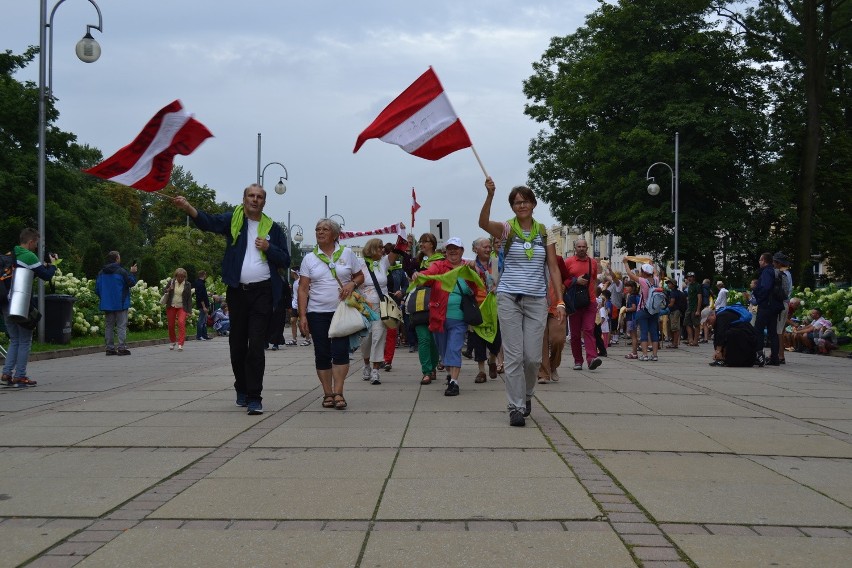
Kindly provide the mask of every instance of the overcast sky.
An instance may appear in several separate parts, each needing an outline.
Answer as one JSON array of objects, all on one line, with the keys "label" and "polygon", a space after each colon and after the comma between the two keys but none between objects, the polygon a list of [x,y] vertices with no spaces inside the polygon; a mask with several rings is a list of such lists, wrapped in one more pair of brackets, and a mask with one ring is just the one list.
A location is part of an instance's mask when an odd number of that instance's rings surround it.
[{"label": "overcast sky", "polygon": [[[416,3],[365,0],[357,2],[319,0],[214,2],[209,0],[98,1],[103,15],[103,33],[92,32],[103,49],[100,60],[88,65],[78,61],[73,50],[88,24],[97,23],[97,12],[87,0],[69,0],[59,7],[55,17],[53,86],[61,116],[57,125],[108,156],[131,141],[155,112],[176,98],[215,134],[191,156],[175,158],[200,183],[215,189],[219,200],[239,203],[243,188],[256,180],[258,132],[263,133],[261,163],[282,162],[290,173],[284,197],[270,191],[284,170],[274,164],[266,169],[265,185],[269,191],[266,210],[277,222],[291,220],[305,229],[305,243],[314,242],[313,227],[324,212],[324,196],[328,195],[328,213],[343,216],[346,230],[366,230],[400,221],[410,224],[410,188],[415,186],[420,205],[414,233],[428,231],[430,219],[449,219],[450,235],[461,237],[466,246],[481,233],[476,224],[485,192],[482,172],[469,148],[433,162],[411,156],[395,146],[371,139],[355,154],[351,153],[357,136],[384,107],[432,65],[498,189],[492,218],[509,219],[508,189],[527,181],[529,143],[541,127],[525,117],[522,84],[554,36],[572,34],[599,5],[598,0],[549,1],[457,0]],[[1,48],[20,53],[39,39],[39,3],[32,0],[4,0],[0,25]],[[534,216],[550,225],[554,220],[545,204],[539,204]],[[17,78],[37,81],[37,61]]]}]

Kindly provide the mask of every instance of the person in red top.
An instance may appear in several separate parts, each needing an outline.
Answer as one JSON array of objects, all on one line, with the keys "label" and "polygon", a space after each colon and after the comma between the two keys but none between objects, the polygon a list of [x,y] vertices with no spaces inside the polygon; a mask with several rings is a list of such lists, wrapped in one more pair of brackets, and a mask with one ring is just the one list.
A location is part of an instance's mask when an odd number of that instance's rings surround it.
[{"label": "person in red top", "polygon": [[569,277],[563,282],[566,288],[572,285],[588,287],[590,302],[588,306],[578,309],[568,317],[571,340],[571,348],[574,359],[573,370],[582,370],[583,358],[581,339],[585,346],[587,366],[591,371],[602,365],[602,361],[597,355],[594,331],[596,310],[596,286],[599,267],[597,261],[588,255],[588,245],[585,239],[579,238],[574,243],[575,255],[565,259],[565,266]]}]

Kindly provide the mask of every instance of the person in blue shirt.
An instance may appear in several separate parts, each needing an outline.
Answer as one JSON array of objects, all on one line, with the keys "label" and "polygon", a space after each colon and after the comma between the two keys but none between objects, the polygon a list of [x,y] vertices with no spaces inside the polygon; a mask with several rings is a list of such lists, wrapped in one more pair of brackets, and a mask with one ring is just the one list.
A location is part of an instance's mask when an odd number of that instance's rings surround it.
[{"label": "person in blue shirt", "polygon": [[266,201],[266,191],[259,184],[251,184],[244,190],[243,203],[230,212],[214,215],[197,210],[182,195],[173,199],[174,205],[189,215],[199,229],[223,235],[227,239],[222,265],[222,280],[228,287],[226,297],[230,312],[230,325],[229,344],[232,369],[234,374],[237,406],[246,407],[249,415],[262,415],[262,392],[268,327],[273,313],[273,306],[278,306],[283,293],[284,280],[276,275],[279,270],[288,271],[290,260],[285,238],[279,225],[263,212]]},{"label": "person in blue shirt", "polygon": [[[105,314],[105,333],[106,355],[130,355],[126,342],[126,336],[130,303],[130,290],[137,282],[136,276],[137,268],[136,263],[132,264],[129,271],[121,266],[121,258],[118,251],[110,251],[106,257],[106,264],[97,275],[95,289],[96,294],[100,297],[99,307]],[[114,335],[118,335],[118,347],[115,346]]]},{"label": "person in blue shirt", "polygon": [[196,340],[205,341],[211,339],[207,335],[207,324],[208,318],[213,312],[210,306],[210,301],[206,286],[206,281],[207,273],[203,269],[197,272],[197,278],[193,286],[195,290],[196,304],[199,314],[197,325],[197,329]]},{"label": "person in blue shirt", "polygon": [[[770,358],[767,364],[775,366],[780,365],[779,354],[779,342],[776,324],[777,317],[784,307],[782,301],[774,298],[772,293],[775,282],[776,271],[773,265],[773,253],[765,252],[759,258],[760,271],[755,285],[752,290],[752,300],[757,307],[757,313],[755,323],[755,328],[759,337],[763,337],[764,329],[770,344]],[[765,359],[762,342],[757,354],[758,365],[763,366]]]}]

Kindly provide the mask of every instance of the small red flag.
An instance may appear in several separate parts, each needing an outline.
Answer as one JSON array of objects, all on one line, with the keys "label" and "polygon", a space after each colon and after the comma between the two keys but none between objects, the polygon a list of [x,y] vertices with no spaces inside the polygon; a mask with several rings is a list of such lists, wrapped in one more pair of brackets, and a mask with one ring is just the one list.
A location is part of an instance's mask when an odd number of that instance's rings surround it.
[{"label": "small red flag", "polygon": [[416,199],[415,189],[416,188],[412,187],[412,194],[411,217],[411,228],[413,229],[415,221],[415,213],[420,209],[420,205]]}]

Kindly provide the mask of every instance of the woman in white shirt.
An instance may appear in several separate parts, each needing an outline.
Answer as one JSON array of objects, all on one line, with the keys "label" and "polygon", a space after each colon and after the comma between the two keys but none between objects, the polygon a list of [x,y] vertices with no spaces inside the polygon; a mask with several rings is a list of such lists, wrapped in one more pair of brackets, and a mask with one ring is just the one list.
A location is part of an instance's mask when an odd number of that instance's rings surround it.
[{"label": "woman in white shirt", "polygon": [[[392,252],[385,257],[382,239],[374,238],[367,241],[362,250],[364,262],[363,272],[364,281],[359,291],[366,299],[371,308],[378,313],[380,308],[379,304],[381,297],[388,294],[387,286],[389,267],[396,262],[396,254]],[[381,384],[379,369],[384,366],[384,354],[387,329],[381,319],[371,322],[368,334],[362,342],[361,347],[362,356],[364,360],[363,380],[369,380],[371,384],[377,385]],[[376,282],[380,288],[376,290]],[[375,283],[371,274],[375,277]]]},{"label": "woman in white shirt", "polygon": [[316,372],[324,390],[323,408],[346,409],[347,403],[343,395],[343,385],[349,370],[349,338],[329,338],[328,334],[332,318],[339,302],[349,297],[355,289],[365,281],[361,261],[350,249],[339,244],[340,225],[331,219],[320,219],[315,226],[317,246],[301,262],[298,292],[299,325],[303,334],[312,338],[314,347]]}]

